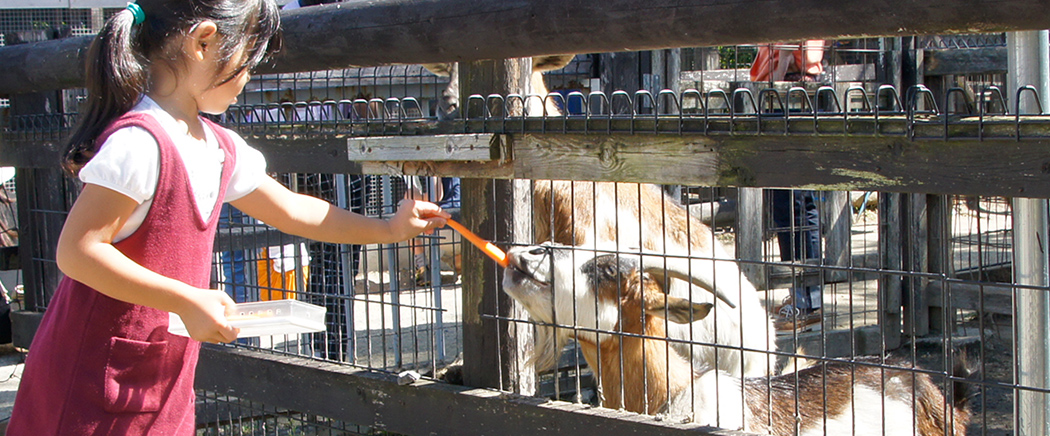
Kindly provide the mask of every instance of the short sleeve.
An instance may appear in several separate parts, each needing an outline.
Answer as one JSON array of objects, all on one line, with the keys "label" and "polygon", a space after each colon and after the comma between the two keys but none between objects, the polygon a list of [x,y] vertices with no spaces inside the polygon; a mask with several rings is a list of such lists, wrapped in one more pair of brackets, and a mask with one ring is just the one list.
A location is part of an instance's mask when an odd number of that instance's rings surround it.
[{"label": "short sleeve", "polygon": [[229,183],[224,201],[229,202],[239,199],[249,194],[259,187],[268,175],[266,173],[266,162],[262,153],[250,146],[235,132],[226,130],[234,144],[236,156],[236,163]]},{"label": "short sleeve", "polygon": [[148,131],[141,127],[129,126],[118,130],[110,135],[100,148],[99,152],[80,170],[79,177],[82,182],[101,186],[118,192],[129,197],[140,204],[154,196],[159,176],[159,150],[157,141]]}]

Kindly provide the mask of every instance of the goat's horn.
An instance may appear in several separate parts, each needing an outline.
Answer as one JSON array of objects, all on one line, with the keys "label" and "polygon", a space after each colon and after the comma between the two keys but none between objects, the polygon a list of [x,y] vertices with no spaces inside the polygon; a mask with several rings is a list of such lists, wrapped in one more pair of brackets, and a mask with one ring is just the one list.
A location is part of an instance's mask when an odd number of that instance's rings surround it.
[{"label": "goat's horn", "polygon": [[677,278],[689,282],[710,292],[717,298],[732,308],[737,308],[737,300],[733,294],[728,293],[714,285],[713,266],[703,264],[703,262],[714,262],[710,260],[691,259],[679,257],[652,255],[641,255],[643,270],[650,274],[665,277]]}]

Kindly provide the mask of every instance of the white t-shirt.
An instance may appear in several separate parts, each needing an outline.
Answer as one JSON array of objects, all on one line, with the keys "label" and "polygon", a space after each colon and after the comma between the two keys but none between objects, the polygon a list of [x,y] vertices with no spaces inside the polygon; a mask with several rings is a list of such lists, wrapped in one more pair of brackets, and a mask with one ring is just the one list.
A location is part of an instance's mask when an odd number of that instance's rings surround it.
[{"label": "white t-shirt", "polygon": [[[110,189],[127,196],[139,204],[116,236],[114,242],[124,239],[138,229],[150,208],[159,178],[159,146],[154,137],[144,128],[133,126],[117,130],[105,141],[100,150],[79,172],[80,181]],[[201,216],[206,222],[210,217],[218,193],[224,156],[211,129],[205,127],[206,141],[202,142],[192,137],[174,118],[148,97],[144,97],[131,111],[146,113],[154,117],[171,138],[183,162]],[[261,153],[250,146],[236,133],[229,132],[235,148],[236,163],[223,202],[235,201],[252,192],[261,185],[267,176],[265,159]]]}]

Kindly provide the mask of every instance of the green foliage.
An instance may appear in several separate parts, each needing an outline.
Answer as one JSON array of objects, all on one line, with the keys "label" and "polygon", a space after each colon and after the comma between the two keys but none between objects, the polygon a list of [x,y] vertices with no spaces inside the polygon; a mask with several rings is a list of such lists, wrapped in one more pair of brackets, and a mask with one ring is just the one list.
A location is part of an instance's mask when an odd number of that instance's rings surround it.
[{"label": "green foliage", "polygon": [[757,48],[752,46],[717,46],[720,59],[720,68],[726,69],[749,68],[753,62],[757,53]]}]

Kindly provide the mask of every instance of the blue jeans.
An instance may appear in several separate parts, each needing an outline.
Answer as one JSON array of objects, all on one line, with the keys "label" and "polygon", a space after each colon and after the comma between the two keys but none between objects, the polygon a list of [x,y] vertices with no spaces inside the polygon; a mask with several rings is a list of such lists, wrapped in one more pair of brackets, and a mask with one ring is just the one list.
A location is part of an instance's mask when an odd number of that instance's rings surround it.
[{"label": "blue jeans", "polygon": [[[220,253],[220,263],[225,280],[227,292],[235,302],[240,303],[248,301],[248,294],[245,270],[246,262],[246,256],[243,250],[225,251]],[[219,228],[228,228],[247,223],[250,218],[242,212],[228,204],[223,204],[219,221]]]},{"label": "blue jeans", "polygon": [[[816,203],[817,192],[810,190],[792,190],[776,189],[771,191],[772,218],[775,226],[779,229],[777,236],[782,261],[794,261],[820,258],[819,213]],[[819,308],[821,300],[821,286],[798,286],[792,289],[795,307],[803,310]]]}]

